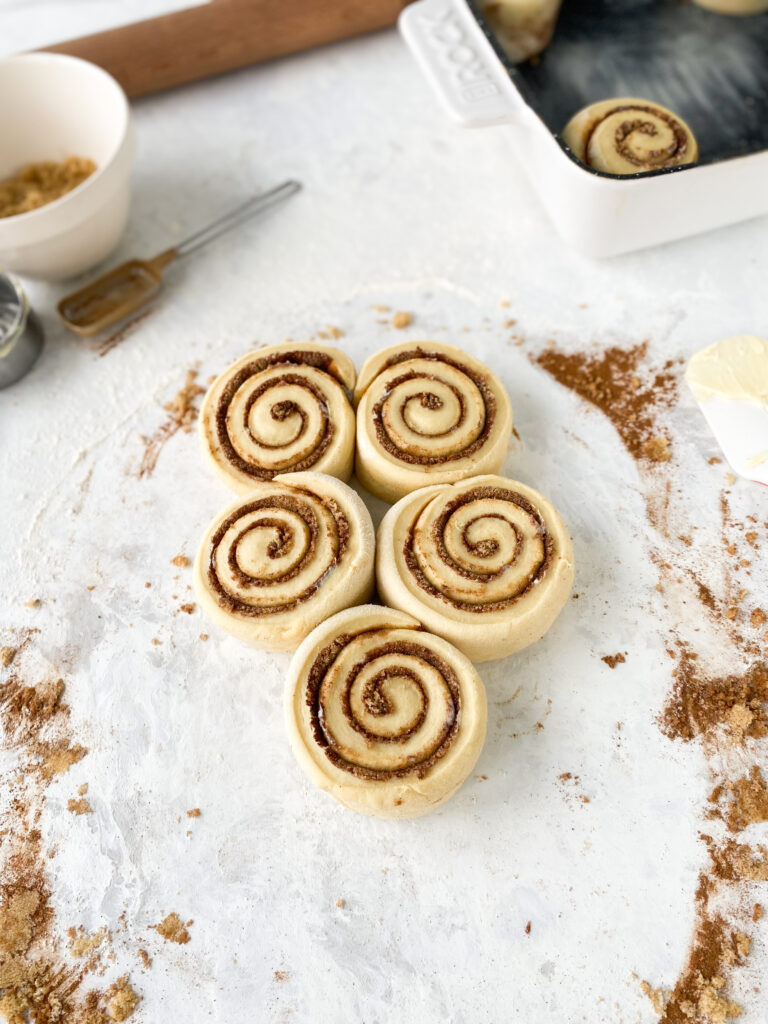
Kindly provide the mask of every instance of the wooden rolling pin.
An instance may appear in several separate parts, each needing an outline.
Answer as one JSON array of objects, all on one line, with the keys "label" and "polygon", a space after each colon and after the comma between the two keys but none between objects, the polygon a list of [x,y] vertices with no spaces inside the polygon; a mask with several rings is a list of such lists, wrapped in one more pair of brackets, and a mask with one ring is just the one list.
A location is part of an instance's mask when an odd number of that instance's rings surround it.
[{"label": "wooden rolling pin", "polygon": [[145,95],[260,62],[376,30],[393,25],[408,0],[210,0],[205,4],[48,47],[46,51],[74,55],[101,66],[116,78],[130,98]]}]

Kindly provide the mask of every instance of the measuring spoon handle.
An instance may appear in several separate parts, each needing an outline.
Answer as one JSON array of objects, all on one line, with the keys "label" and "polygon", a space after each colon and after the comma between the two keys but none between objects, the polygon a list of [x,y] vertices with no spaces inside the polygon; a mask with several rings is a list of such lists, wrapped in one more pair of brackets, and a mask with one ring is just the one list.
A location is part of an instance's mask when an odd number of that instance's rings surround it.
[{"label": "measuring spoon handle", "polygon": [[197,231],[174,248],[175,255],[179,257],[188,255],[247,219],[266,210],[297,192],[301,189],[301,184],[293,180],[289,180],[264,193],[251,198],[226,214]]}]

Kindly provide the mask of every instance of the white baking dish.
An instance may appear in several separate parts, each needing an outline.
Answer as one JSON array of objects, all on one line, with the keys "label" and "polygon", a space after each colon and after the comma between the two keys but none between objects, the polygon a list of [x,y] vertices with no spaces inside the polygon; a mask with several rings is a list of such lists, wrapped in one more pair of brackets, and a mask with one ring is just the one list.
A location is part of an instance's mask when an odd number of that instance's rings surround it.
[{"label": "white baking dish", "polygon": [[[548,126],[520,93],[526,82],[491,39],[466,0],[419,0],[403,10],[400,20],[401,32],[434,90],[453,117],[467,127],[508,124],[514,133],[515,149],[558,232],[567,243],[587,255],[602,257],[628,252],[724,226],[768,212],[768,154],[759,131],[732,133],[726,143],[716,137],[709,153],[703,146],[703,163],[623,178],[588,170],[569,153],[555,133],[565,124]],[[737,31],[762,36],[766,22],[749,19],[725,19],[680,3],[681,12],[672,15],[692,19],[681,35],[689,52],[690,78],[675,69],[674,80],[662,81],[667,61],[650,62],[650,81],[656,84],[661,70],[661,88],[647,98],[673,106],[685,119],[687,90],[699,106],[698,126],[709,117],[730,116],[739,99],[726,75],[725,113],[707,108],[712,101],[700,87],[703,80],[722,84],[723,75],[718,76],[703,58],[700,79],[697,75],[696,32],[701,32],[702,46],[716,47],[719,39],[734,40],[722,58],[734,75],[742,74],[747,95],[745,111],[754,117],[754,101],[748,90],[761,91],[748,73],[747,49],[743,49],[740,69]],[[648,95],[626,91],[627,78],[618,74],[614,92],[605,92],[605,72],[612,56],[607,50],[602,83],[584,67],[585,89],[562,98],[574,114],[584,103],[616,95]],[[580,61],[600,61],[599,47],[591,55],[574,47],[566,53],[572,65],[566,70],[580,82]],[[761,50],[753,48],[752,58],[759,69]],[[541,58],[557,62],[557,50]],[[695,118],[690,119],[696,133],[701,138]],[[762,59],[768,66],[768,53],[762,52]],[[530,73],[542,75],[536,65]]]}]

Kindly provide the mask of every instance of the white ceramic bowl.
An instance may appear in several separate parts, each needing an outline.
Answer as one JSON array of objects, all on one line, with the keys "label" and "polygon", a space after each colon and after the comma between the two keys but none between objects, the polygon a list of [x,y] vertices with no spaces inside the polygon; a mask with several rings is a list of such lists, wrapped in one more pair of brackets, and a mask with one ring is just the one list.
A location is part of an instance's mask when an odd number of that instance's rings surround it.
[{"label": "white ceramic bowl", "polygon": [[26,164],[46,160],[60,160],[73,155],[91,158],[97,165],[96,172],[65,196],[28,213],[0,219],[0,267],[31,277],[52,280],[73,276],[97,264],[116,246],[126,226],[130,195],[130,179],[135,149],[129,104],[117,81],[99,67],[74,57],[35,52],[0,60],[0,180],[9,177]]}]

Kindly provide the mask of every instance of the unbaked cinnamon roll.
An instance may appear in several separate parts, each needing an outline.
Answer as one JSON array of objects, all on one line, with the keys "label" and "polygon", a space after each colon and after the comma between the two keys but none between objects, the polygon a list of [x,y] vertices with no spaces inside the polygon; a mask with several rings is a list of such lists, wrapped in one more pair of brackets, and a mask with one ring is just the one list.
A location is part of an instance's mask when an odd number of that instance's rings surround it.
[{"label": "unbaked cinnamon roll", "polygon": [[405,342],[386,349],[367,360],[360,372],[355,393],[357,408],[357,439],[356,476],[367,490],[390,503],[415,489],[429,484],[457,481],[477,473],[499,471],[505,457],[512,428],[512,408],[501,382],[487,367],[456,347],[435,342]]},{"label": "unbaked cinnamon roll", "polygon": [[437,808],[455,793],[473,769],[483,745],[486,728],[486,697],[482,682],[469,660],[444,640],[425,632],[413,617],[392,609],[369,605],[342,611],[315,629],[302,644],[291,663],[286,691],[286,720],[291,745],[298,760],[313,782],[347,807],[361,813],[390,818],[414,818]]},{"label": "unbaked cinnamon roll", "polygon": [[540,493],[516,481],[496,476],[479,476],[455,485],[427,487],[405,497],[386,513],[379,529],[377,545],[377,589],[383,601],[416,617],[427,629],[447,639],[476,663],[508,655],[540,639],[550,627],[568,598],[573,580],[573,552],[568,532],[558,512]]},{"label": "unbaked cinnamon roll", "polygon": [[217,516],[204,537],[195,562],[194,582],[199,604],[218,626],[248,643],[269,650],[293,650],[316,625],[339,610],[369,599],[373,584],[374,532],[369,514],[359,496],[343,482],[321,473],[293,473],[255,484],[247,497],[240,499]]},{"label": "unbaked cinnamon roll", "polygon": [[768,11],[768,0],[692,0],[697,4],[715,13],[734,16],[746,16],[758,14]]},{"label": "unbaked cinnamon roll", "polygon": [[515,63],[519,63],[539,54],[548,46],[554,31],[562,0],[478,0],[478,6],[489,27],[510,60]]},{"label": "unbaked cinnamon roll", "polygon": [[691,128],[675,114],[659,104],[636,98],[616,98],[594,103],[578,112],[567,124],[562,135],[563,140],[581,162],[598,171],[620,175],[630,175],[697,162],[698,146]]},{"label": "unbaked cinnamon roll", "polygon": [[248,493],[255,481],[272,479],[276,474],[312,470],[348,480],[353,469],[355,420],[347,393],[355,387],[355,369],[350,359],[336,348],[312,344],[287,344],[268,347],[249,353],[225,370],[212,384],[202,405],[199,423],[203,451],[216,473],[237,493]]}]

